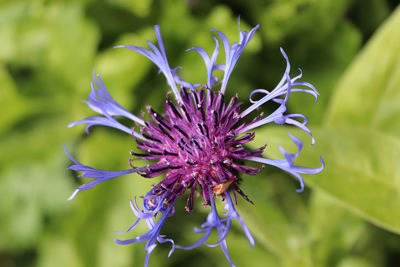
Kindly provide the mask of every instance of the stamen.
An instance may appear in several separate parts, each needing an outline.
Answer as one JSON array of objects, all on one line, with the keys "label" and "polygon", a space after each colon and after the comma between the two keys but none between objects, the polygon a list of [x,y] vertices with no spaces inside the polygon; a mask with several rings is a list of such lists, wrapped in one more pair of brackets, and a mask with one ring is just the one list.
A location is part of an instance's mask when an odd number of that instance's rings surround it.
[{"label": "stamen", "polygon": [[211,110],[211,112],[214,116],[214,127],[216,130],[217,126],[217,122],[218,118],[217,120],[217,115],[215,111],[213,110]]},{"label": "stamen", "polygon": [[168,99],[166,100],[168,101],[166,101],[169,106],[175,115],[176,116],[180,118],[181,120],[182,118],[182,117],[180,113],[179,111],[178,113],[178,111],[173,103]]},{"label": "stamen", "polygon": [[224,96],[223,94],[219,94],[221,95],[219,105],[219,115],[222,116],[222,111],[224,104]]},{"label": "stamen", "polygon": [[168,152],[170,151],[164,150],[164,153],[162,154],[167,155],[174,156],[178,156],[178,153]]},{"label": "stamen", "polygon": [[178,125],[174,124],[174,128],[176,129],[183,135],[187,138],[189,138],[189,137]]},{"label": "stamen", "polygon": [[225,113],[227,113],[236,103],[238,99],[238,94],[236,94],[231,100],[226,108]]},{"label": "stamen", "polygon": [[181,105],[181,107],[184,112],[187,119],[190,123],[192,122],[190,117],[185,107],[185,105]]},{"label": "stamen", "polygon": [[142,157],[149,156],[149,154],[146,154],[136,153],[132,151],[130,151],[130,154],[133,156]]},{"label": "stamen", "polygon": [[163,125],[166,128],[170,131],[171,131],[171,128],[164,122],[164,118],[159,114],[156,112],[151,108],[150,110],[154,117],[155,117],[156,121]]},{"label": "stamen", "polygon": [[174,141],[173,137],[161,126],[163,125],[158,125],[160,130],[166,135],[167,135],[170,140]]},{"label": "stamen", "polygon": [[181,150],[185,150],[181,143],[178,141],[177,143]]},{"label": "stamen", "polygon": [[214,97],[215,93],[211,91],[212,90],[208,88],[210,100],[210,105],[208,106],[211,106],[214,100]]},{"label": "stamen", "polygon": [[207,125],[205,124],[203,124],[203,126],[205,129],[208,140],[210,138],[209,135],[209,130]]},{"label": "stamen", "polygon": [[202,122],[203,123],[198,123],[197,125],[200,130],[202,135],[206,134],[205,133],[202,126],[204,123]]},{"label": "stamen", "polygon": [[192,137],[191,142],[193,142],[197,148],[203,151],[203,150],[195,139],[194,140]]},{"label": "stamen", "polygon": [[198,109],[199,111],[200,109],[202,117],[202,121],[205,121],[205,116],[204,109],[199,103],[197,107]]},{"label": "stamen", "polygon": [[182,137],[178,143],[179,144],[180,142],[184,144],[186,147],[187,148],[183,147],[183,150],[187,152],[188,153],[193,156],[193,155],[190,150],[191,150],[191,149],[184,140]]},{"label": "stamen", "polygon": [[153,137],[147,134],[141,134],[147,139],[161,144],[162,142],[160,140]]}]

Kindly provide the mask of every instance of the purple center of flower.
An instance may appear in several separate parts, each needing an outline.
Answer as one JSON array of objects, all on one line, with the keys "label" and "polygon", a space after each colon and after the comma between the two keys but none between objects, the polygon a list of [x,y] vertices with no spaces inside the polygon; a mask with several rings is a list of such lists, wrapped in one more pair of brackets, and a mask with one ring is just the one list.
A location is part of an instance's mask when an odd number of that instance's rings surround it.
[{"label": "purple center of flower", "polygon": [[181,89],[182,101],[181,105],[176,105],[167,98],[164,105],[165,112],[162,116],[147,105],[147,109],[152,121],[146,121],[144,126],[140,126],[140,130],[147,141],[136,140],[139,149],[146,151],[146,154],[131,152],[132,155],[137,156],[146,161],[151,160],[158,161],[150,165],[137,169],[140,175],[150,178],[166,173],[165,178],[152,190],[153,194],[161,196],[168,192],[168,196],[165,201],[169,203],[174,201],[188,189],[190,189],[190,194],[185,208],[188,212],[192,209],[195,189],[200,186],[204,200],[209,206],[210,202],[210,189],[216,195],[223,194],[229,185],[231,190],[240,194],[249,201],[247,197],[240,189],[237,183],[239,179],[235,173],[240,172],[253,175],[262,170],[240,164],[240,160],[250,156],[261,156],[264,146],[254,150],[245,149],[244,144],[254,139],[254,133],[240,134],[240,130],[247,125],[240,117],[240,107],[242,103],[238,102],[237,96],[233,97],[226,106],[223,94],[204,89],[186,92],[185,88]]}]

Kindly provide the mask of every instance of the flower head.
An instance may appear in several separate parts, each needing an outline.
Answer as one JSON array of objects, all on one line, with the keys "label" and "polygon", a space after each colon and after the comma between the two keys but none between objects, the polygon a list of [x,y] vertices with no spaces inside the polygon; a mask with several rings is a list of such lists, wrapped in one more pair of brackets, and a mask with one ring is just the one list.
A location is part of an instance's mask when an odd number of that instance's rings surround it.
[{"label": "flower head", "polygon": [[[272,91],[261,89],[254,90],[250,95],[250,105],[245,105],[238,101],[238,95],[226,100],[225,93],[229,78],[242,52],[258,29],[258,25],[249,32],[240,30],[239,24],[240,41],[231,44],[223,33],[215,30],[222,41],[225,52],[225,65],[216,64],[219,48],[219,40],[212,35],[216,45],[211,57],[200,47],[189,48],[200,54],[206,65],[207,76],[205,84],[193,84],[183,80],[177,73],[178,67],[173,69],[169,66],[162,39],[159,26],[154,26],[159,47],[148,41],[151,50],[133,45],[119,46],[139,53],[151,60],[165,77],[174,97],[167,93],[163,112],[157,112],[150,106],[146,106],[148,117],[143,112],[141,118],[133,115],[121,106],[112,98],[99,75],[93,75],[93,79],[87,105],[101,115],[86,118],[68,125],[87,124],[87,134],[91,126],[98,125],[112,127],[132,135],[137,145],[138,151],[130,151],[131,155],[149,163],[143,167],[130,166],[127,170],[115,171],[98,170],[80,163],[67,152],[74,164],[69,169],[82,172],[81,176],[94,179],[78,188],[69,199],[74,198],[78,192],[89,189],[104,181],[134,172],[146,178],[164,175],[163,180],[153,187],[143,198],[142,208],[135,199],[130,205],[137,219],[134,224],[124,232],[131,231],[141,220],[145,221],[149,229],[147,233],[129,240],[114,240],[119,244],[129,244],[139,242],[146,242],[147,256],[145,262],[146,267],[151,253],[158,243],[172,243],[171,255],[175,248],[188,250],[204,244],[208,246],[220,246],[230,264],[234,266],[228,252],[226,240],[233,219],[238,220],[250,244],[254,247],[254,239],[235,207],[238,195],[252,203],[239,186],[240,173],[255,175],[263,169],[263,164],[275,166],[295,176],[300,182],[299,192],[303,191],[304,185],[301,174],[316,174],[324,168],[323,160],[321,167],[313,169],[294,165],[294,160],[299,154],[302,148],[302,142],[294,136],[289,136],[298,148],[297,154],[292,154],[281,148],[283,159],[264,158],[262,154],[265,146],[255,149],[250,149],[245,146],[255,138],[254,129],[269,123],[293,125],[308,133],[315,142],[307,125],[308,119],[302,114],[286,114],[286,104],[292,92],[302,92],[311,94],[317,99],[318,93],[312,85],[300,80],[302,73],[292,79],[290,75],[290,64],[285,52],[281,49],[287,67],[280,82]],[[187,246],[175,245],[174,241],[161,234],[162,227],[168,218],[174,215],[176,201],[187,192],[185,209],[189,213],[193,208],[196,190],[200,192],[205,206],[210,206],[211,210],[206,220],[196,232],[203,235],[194,244]],[[248,118],[256,109],[270,101],[278,103],[278,108],[270,115],[258,114],[252,119]],[[218,196],[225,202],[225,212],[221,217],[214,202]],[[214,244],[206,243],[215,227],[220,239]],[[118,115],[132,120],[132,125],[126,126],[115,120]],[[220,83],[212,73],[216,70],[221,70],[225,73]],[[247,166],[246,161],[262,163],[259,168]],[[264,94],[258,101],[253,99],[254,94]]]}]

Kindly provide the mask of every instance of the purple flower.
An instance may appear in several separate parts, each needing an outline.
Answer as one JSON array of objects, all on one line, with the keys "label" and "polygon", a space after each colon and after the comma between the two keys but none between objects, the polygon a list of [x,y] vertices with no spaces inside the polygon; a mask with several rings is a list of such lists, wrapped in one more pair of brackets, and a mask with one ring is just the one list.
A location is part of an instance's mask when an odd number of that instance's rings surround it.
[{"label": "purple flower", "polygon": [[[304,186],[301,174],[316,174],[324,168],[323,160],[320,168],[308,168],[294,165],[294,160],[299,154],[302,148],[302,143],[297,137],[289,136],[298,148],[297,154],[291,154],[280,147],[283,159],[270,159],[262,156],[265,146],[253,150],[245,146],[255,138],[254,129],[269,123],[293,125],[308,133],[314,142],[311,132],[306,125],[308,121],[304,114],[286,114],[286,104],[292,92],[302,92],[311,94],[317,99],[318,93],[312,85],[300,80],[302,73],[291,79],[289,60],[282,48],[281,52],[286,62],[286,69],[281,80],[273,90],[257,89],[250,94],[250,104],[243,109],[237,95],[227,101],[224,94],[231,74],[240,55],[255,33],[259,26],[254,27],[250,32],[241,31],[239,22],[240,41],[231,44],[222,32],[216,31],[222,41],[226,56],[224,65],[216,64],[219,48],[219,41],[214,35],[215,47],[211,57],[201,48],[195,47],[188,49],[198,52],[205,62],[207,75],[205,85],[193,84],[183,80],[177,73],[178,67],[171,69],[168,63],[160,32],[159,26],[154,26],[159,47],[148,41],[151,50],[133,45],[119,46],[140,53],[152,61],[166,78],[174,97],[170,99],[170,92],[167,93],[163,111],[159,113],[150,106],[146,106],[148,116],[140,118],[132,114],[121,106],[111,97],[99,75],[94,75],[90,93],[86,104],[101,116],[92,116],[70,124],[68,128],[80,124],[87,124],[86,132],[94,125],[101,125],[115,128],[132,135],[138,146],[139,151],[131,151],[131,155],[149,163],[143,167],[130,166],[127,170],[115,171],[98,170],[80,163],[71,156],[66,149],[67,154],[74,163],[69,169],[82,172],[81,176],[94,179],[77,188],[69,199],[74,198],[78,192],[89,189],[100,183],[119,176],[135,172],[148,179],[164,174],[164,179],[150,190],[143,199],[142,207],[134,200],[130,205],[137,219],[125,232],[131,231],[143,219],[150,230],[145,234],[128,240],[114,240],[119,244],[146,242],[145,247],[147,251],[145,265],[147,267],[150,255],[158,243],[170,242],[172,246],[170,254],[177,248],[187,250],[204,244],[208,246],[220,246],[231,266],[235,266],[229,256],[226,239],[233,219],[238,220],[251,246],[254,246],[254,239],[235,207],[238,195],[252,203],[239,186],[240,173],[255,175],[264,169],[262,164],[259,168],[246,166],[247,160],[277,167],[295,176],[300,182],[299,192],[303,192]],[[162,227],[168,217],[174,216],[176,200],[185,194],[186,200],[186,212],[192,211],[196,191],[200,191],[206,206],[210,206],[211,210],[205,222],[195,232],[202,235],[194,244],[186,246],[175,245],[174,241],[161,233]],[[256,109],[270,101],[278,103],[278,108],[269,115],[260,114],[252,115]],[[218,197],[225,201],[225,213],[218,213],[215,201]],[[214,229],[218,232],[219,240],[213,244],[206,242]],[[133,121],[128,127],[117,121],[114,117],[124,117]],[[222,70],[224,74],[220,84],[213,74],[215,70]],[[259,100],[252,99],[255,94],[264,94]],[[250,114],[255,118],[249,120]],[[219,91],[211,88],[219,87]]]}]

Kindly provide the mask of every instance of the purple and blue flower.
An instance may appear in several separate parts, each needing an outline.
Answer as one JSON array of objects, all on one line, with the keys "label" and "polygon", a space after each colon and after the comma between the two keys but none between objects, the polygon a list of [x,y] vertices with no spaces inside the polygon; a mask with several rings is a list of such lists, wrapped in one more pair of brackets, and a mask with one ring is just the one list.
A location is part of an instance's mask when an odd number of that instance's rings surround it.
[{"label": "purple and blue flower", "polygon": [[[116,102],[111,96],[99,75],[94,74],[90,93],[86,104],[100,115],[85,118],[67,125],[71,127],[80,124],[87,124],[86,133],[93,125],[101,125],[115,128],[132,135],[140,151],[130,151],[131,155],[150,163],[143,167],[130,166],[127,170],[113,171],[99,170],[82,164],[73,158],[66,149],[67,154],[74,163],[69,169],[80,172],[82,177],[94,179],[78,187],[68,200],[73,199],[79,192],[89,189],[103,182],[127,174],[136,173],[148,179],[165,174],[164,179],[152,188],[143,198],[142,208],[135,199],[130,205],[138,220],[126,232],[135,228],[141,220],[145,221],[149,229],[146,234],[127,240],[114,240],[119,244],[146,242],[145,248],[147,252],[145,266],[148,265],[150,255],[158,243],[170,242],[172,246],[170,254],[176,249],[190,250],[203,244],[209,246],[220,246],[231,266],[235,266],[229,255],[226,240],[233,220],[238,220],[251,246],[254,246],[254,239],[246,225],[235,208],[237,201],[237,194],[252,203],[239,186],[240,173],[255,175],[263,170],[263,165],[273,165],[295,176],[300,181],[300,187],[296,192],[303,192],[304,186],[301,174],[316,174],[324,168],[323,160],[320,168],[308,168],[294,165],[294,160],[299,154],[302,148],[302,142],[294,136],[289,136],[298,148],[297,154],[289,153],[280,147],[283,159],[270,159],[262,156],[265,146],[255,149],[250,149],[245,146],[255,138],[254,129],[269,123],[294,125],[310,135],[313,145],[315,141],[307,125],[308,119],[300,113],[287,114],[287,102],[292,92],[303,92],[313,95],[317,101],[318,93],[311,84],[300,80],[303,74],[290,78],[290,65],[288,57],[281,48],[281,52],[286,62],[286,69],[281,80],[273,90],[257,89],[250,94],[250,104],[244,110],[236,95],[227,102],[225,94],[230,76],[241,54],[254,35],[259,26],[255,26],[250,32],[242,31],[239,24],[240,41],[231,44],[228,39],[222,32],[215,30],[223,44],[225,55],[225,64],[216,64],[219,51],[219,41],[214,35],[215,47],[211,57],[200,47],[189,48],[200,54],[205,63],[207,76],[205,84],[193,84],[183,80],[177,73],[178,67],[172,69],[169,65],[162,40],[159,25],[154,26],[159,47],[150,42],[148,44],[151,50],[133,45],[119,46],[139,53],[151,60],[165,77],[172,92],[167,93],[163,112],[159,113],[150,106],[146,106],[148,115],[146,119],[143,113],[141,118],[132,114]],[[203,235],[194,244],[187,246],[175,245],[174,241],[161,233],[163,224],[175,213],[175,202],[182,196],[188,191],[185,209],[188,213],[193,209],[196,191],[200,191],[206,206],[210,206],[211,210],[206,220],[195,232]],[[277,109],[269,115],[260,114],[252,115],[258,108],[271,100],[279,105]],[[218,196],[225,202],[225,213],[218,213],[215,201]],[[208,240],[215,227],[219,238],[215,244],[209,244]],[[132,124],[127,126],[117,121],[115,117],[124,117],[131,120]],[[246,160],[262,164],[259,168],[251,167],[245,164]],[[215,70],[223,71],[223,77],[220,83],[214,74]],[[258,101],[253,99],[254,94],[264,94]]]}]

